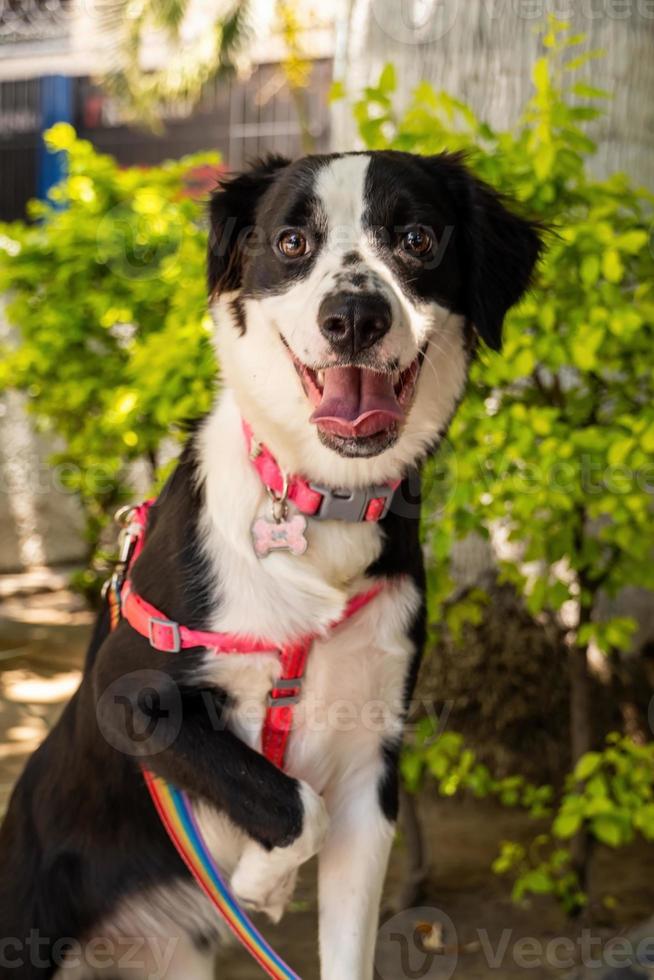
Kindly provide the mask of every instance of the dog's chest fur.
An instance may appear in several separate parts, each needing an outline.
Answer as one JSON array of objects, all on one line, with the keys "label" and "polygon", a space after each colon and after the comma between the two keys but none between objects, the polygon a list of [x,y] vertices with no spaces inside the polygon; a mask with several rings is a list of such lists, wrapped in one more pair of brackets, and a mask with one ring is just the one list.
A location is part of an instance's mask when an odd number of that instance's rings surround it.
[{"label": "dog's chest fur", "polygon": [[[351,596],[371,586],[365,571],[381,556],[384,534],[376,524],[343,524],[310,522],[307,531],[309,546],[306,555],[274,554],[261,561],[253,552],[249,528],[255,516],[270,515],[270,503],[244,451],[239,412],[228,393],[198,441],[207,508],[201,524],[205,553],[213,566],[218,600],[210,623],[213,630],[245,633],[269,639],[272,647],[308,634],[317,635],[308,658],[301,699],[294,711],[294,727],[287,747],[286,771],[308,782],[318,793],[327,793],[346,770],[381,767],[383,743],[400,738],[408,660],[414,651],[407,632],[421,599],[411,579],[398,579],[387,585],[382,594],[353,617],[334,628]],[[226,714],[228,726],[251,746],[259,749],[268,696],[281,670],[278,654],[217,654],[208,650],[195,677],[196,682],[221,689],[231,697]],[[223,818],[203,808],[200,822],[217,853],[226,853],[218,839],[226,830]]]}]

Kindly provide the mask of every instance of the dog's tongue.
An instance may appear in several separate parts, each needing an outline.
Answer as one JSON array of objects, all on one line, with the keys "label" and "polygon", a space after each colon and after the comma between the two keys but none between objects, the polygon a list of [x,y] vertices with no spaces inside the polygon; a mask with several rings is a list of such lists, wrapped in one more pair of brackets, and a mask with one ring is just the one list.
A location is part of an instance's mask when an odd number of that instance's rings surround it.
[{"label": "dog's tongue", "polygon": [[344,437],[357,437],[370,436],[388,429],[394,423],[403,417],[403,412],[396,398],[391,375],[355,367],[333,367],[325,370],[322,398],[310,419],[323,430]]}]

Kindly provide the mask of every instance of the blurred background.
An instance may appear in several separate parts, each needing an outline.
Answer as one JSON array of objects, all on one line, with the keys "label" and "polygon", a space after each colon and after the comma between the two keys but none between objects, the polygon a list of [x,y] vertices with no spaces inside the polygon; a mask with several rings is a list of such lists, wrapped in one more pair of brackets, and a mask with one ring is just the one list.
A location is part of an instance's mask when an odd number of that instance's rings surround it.
[{"label": "blurred background", "polygon": [[[337,149],[394,147],[420,153],[462,150],[477,173],[549,226],[548,249],[532,292],[509,317],[503,354],[480,353],[466,398],[442,451],[427,469],[423,530],[429,573],[429,645],[403,757],[403,817],[392,861],[377,962],[379,980],[413,977],[649,977],[654,970],[654,863],[654,363],[654,3],[644,0],[248,0],[0,0],[0,816],[14,780],[79,682],[84,646],[115,551],[114,510],[157,489],[173,465],[189,421],[207,412],[217,383],[204,290],[205,201],[218,176],[270,151],[291,156]],[[267,934],[302,977],[315,976],[315,900],[309,868],[290,917]],[[219,974],[237,980],[259,976],[244,953],[232,951]]]}]

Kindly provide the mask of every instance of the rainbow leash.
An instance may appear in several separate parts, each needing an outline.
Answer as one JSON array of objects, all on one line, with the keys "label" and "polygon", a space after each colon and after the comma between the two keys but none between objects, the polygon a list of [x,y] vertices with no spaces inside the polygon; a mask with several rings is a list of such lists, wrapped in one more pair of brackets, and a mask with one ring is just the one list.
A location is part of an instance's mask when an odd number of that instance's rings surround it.
[{"label": "rainbow leash", "polygon": [[300,980],[297,974],[286,965],[270,946],[236,902],[213,860],[202,837],[187,795],[145,769],[145,780],[158,814],[172,842],[198,884],[239,941],[270,977],[280,980]]},{"label": "rainbow leash", "polygon": [[[145,781],[159,817],[172,842],[197,883],[235,936],[255,960],[273,980],[302,980],[273,950],[235,900],[209,852],[200,831],[187,795],[148,770],[144,770]],[[116,571],[109,581],[106,594],[110,612],[110,629],[114,630],[121,620],[121,588],[125,566]]]}]

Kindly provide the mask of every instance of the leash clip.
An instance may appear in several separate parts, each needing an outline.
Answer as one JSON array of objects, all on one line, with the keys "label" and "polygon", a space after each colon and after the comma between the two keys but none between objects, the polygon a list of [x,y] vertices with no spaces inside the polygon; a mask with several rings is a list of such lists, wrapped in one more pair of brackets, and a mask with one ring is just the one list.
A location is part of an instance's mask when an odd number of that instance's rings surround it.
[{"label": "leash clip", "polygon": [[[139,508],[129,504],[121,507],[114,513],[114,522],[119,525],[118,546],[118,556],[111,575],[104,583],[102,591],[103,598],[113,592],[116,597],[120,596],[135,543],[142,531],[142,527],[134,522],[134,516]],[[116,601],[120,604],[119,597]]]},{"label": "leash clip", "polygon": [[115,513],[113,518],[115,523],[122,527],[126,527],[130,523],[132,516],[136,510],[135,506],[131,504],[127,504],[120,507]]}]

